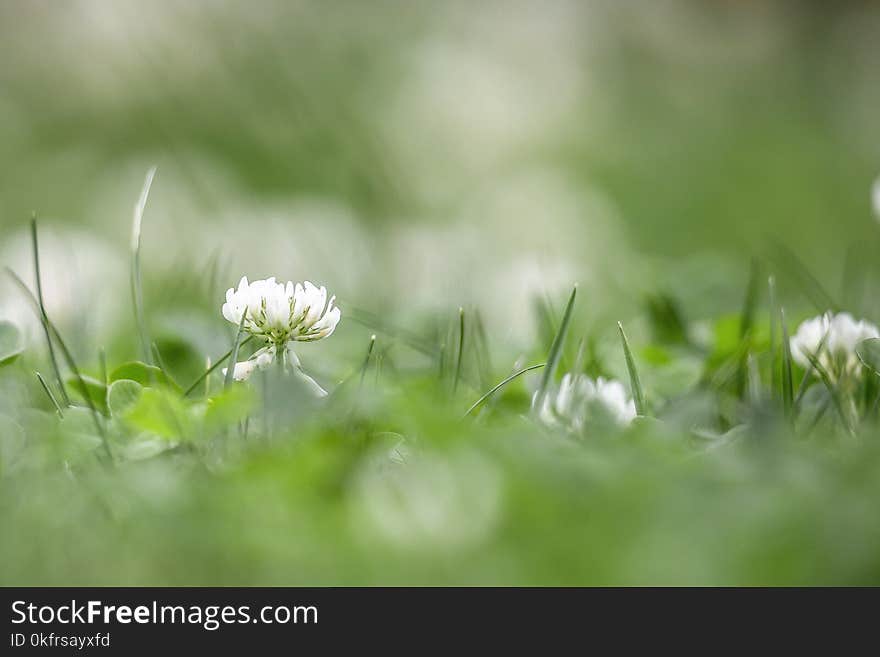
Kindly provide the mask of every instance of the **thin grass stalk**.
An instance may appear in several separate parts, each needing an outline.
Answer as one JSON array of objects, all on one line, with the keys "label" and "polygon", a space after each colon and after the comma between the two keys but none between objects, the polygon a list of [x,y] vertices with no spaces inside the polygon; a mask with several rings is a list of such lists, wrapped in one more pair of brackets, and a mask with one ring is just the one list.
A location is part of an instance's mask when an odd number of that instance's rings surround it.
[{"label": "thin grass stalk", "polygon": [[132,298],[135,320],[140,339],[143,356],[147,364],[152,364],[152,357],[143,308],[143,298],[140,267],[141,236],[143,215],[151,187],[156,171],[156,166],[148,170],[140,196],[134,208],[131,247],[131,274],[130,278]]},{"label": "thin grass stalk", "polygon": [[[207,368],[184,392],[182,396],[186,397],[190,395],[194,390],[225,362],[233,353],[232,349],[231,349],[216,360],[212,366],[209,357],[208,361]],[[250,342],[253,336],[248,336],[243,340],[239,346],[243,346]]]},{"label": "thin grass stalk", "polygon": [[228,365],[224,382],[224,389],[228,389],[234,379],[234,369],[237,362],[239,350],[241,345],[245,322],[247,317],[247,310],[242,315],[242,317],[230,353],[230,360]]},{"label": "thin grass stalk", "polygon": [[42,387],[44,391],[50,400],[60,418],[63,418],[63,412],[59,404],[47,383],[46,382],[40,372],[35,372],[36,376]]},{"label": "thin grass stalk", "polygon": [[37,222],[36,212],[31,217],[31,235],[35,275],[36,295],[40,318],[48,348],[51,366],[58,385],[61,396],[65,406],[70,406],[70,399],[60,371],[50,332],[48,316],[45,306],[42,287]]},{"label": "thin grass stalk", "polygon": [[482,404],[491,397],[498,391],[512,381],[523,374],[536,369],[546,366],[546,363],[540,363],[519,370],[504,379],[482,396],[465,412],[464,417],[468,416]]},{"label": "thin grass stalk", "polygon": [[455,374],[453,381],[453,394],[457,393],[457,390],[461,376],[463,358],[465,343],[465,315],[463,307],[459,307],[459,339]]},{"label": "thin grass stalk", "polygon": [[[74,375],[82,395],[89,409],[107,457],[112,461],[112,455],[105,429],[84,380],[72,354],[66,345],[60,333],[52,322],[46,317],[46,322],[51,334],[57,342],[67,366]],[[13,270],[6,268],[6,270],[13,280],[32,303],[35,310],[39,313],[39,303],[37,298],[31,291],[24,282]]]},{"label": "thin grass stalk", "polygon": [[371,335],[371,336],[367,351],[361,368],[359,382],[359,387],[362,387],[364,382],[365,377],[371,358],[374,348],[376,340],[376,334]]},{"label": "thin grass stalk", "polygon": [[782,361],[781,366],[783,413],[788,420],[793,420],[794,400],[791,347],[784,308],[780,308],[780,323],[782,335]]},{"label": "thin grass stalk", "polygon": [[573,288],[564,312],[562,321],[551,345],[546,366],[543,373],[537,394],[536,394],[532,405],[532,409],[541,408],[545,398],[551,381],[561,356],[565,339],[570,322],[577,291],[577,284]]}]

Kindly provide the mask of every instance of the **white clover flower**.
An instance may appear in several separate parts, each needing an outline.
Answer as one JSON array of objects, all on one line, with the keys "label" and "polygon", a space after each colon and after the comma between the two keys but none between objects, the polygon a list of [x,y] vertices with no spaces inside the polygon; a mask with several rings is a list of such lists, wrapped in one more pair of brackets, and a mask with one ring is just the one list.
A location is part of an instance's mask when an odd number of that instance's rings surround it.
[{"label": "white clover flower", "polygon": [[228,290],[221,311],[225,319],[238,326],[244,318],[243,330],[268,344],[258,351],[247,361],[236,363],[232,376],[237,380],[247,380],[255,370],[268,368],[274,361],[280,349],[283,358],[290,356],[289,343],[296,341],[317,341],[332,334],[341,318],[340,308],[334,306],[335,297],[327,298],[326,288],[318,287],[307,281],[301,284],[289,281],[285,284],[276,282],[274,277],[249,283],[247,277],[242,277],[237,290],[233,287]]},{"label": "white clover flower", "polygon": [[[275,346],[269,346],[261,349],[256,352],[248,360],[236,363],[233,372],[233,379],[237,381],[244,381],[250,378],[254,371],[267,369],[274,362],[276,350]],[[225,378],[228,368],[223,368],[222,373]]]},{"label": "white clover flower", "polygon": [[576,374],[566,373],[557,388],[547,393],[539,410],[539,418],[549,426],[561,426],[578,432],[591,420],[610,421],[619,426],[626,426],[637,416],[633,400],[629,397],[623,384],[615,380],[607,380],[600,377],[594,381],[584,374]]},{"label": "white clover flower", "polygon": [[799,326],[797,332],[790,339],[792,358],[805,369],[811,365],[807,354],[818,357],[818,362],[835,378],[856,372],[859,362],[856,352],[859,343],[870,338],[880,337],[880,329],[873,324],[864,320],[855,320],[851,314],[845,312],[834,314],[829,312],[805,321]]}]

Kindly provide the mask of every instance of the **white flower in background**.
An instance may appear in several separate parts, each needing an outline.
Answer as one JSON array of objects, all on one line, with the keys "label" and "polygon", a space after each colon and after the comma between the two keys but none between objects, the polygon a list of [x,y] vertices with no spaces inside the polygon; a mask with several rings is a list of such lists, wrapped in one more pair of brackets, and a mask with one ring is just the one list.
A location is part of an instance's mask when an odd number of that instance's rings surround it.
[{"label": "white flower in background", "polygon": [[244,318],[243,330],[268,344],[259,350],[248,360],[235,365],[233,376],[236,380],[247,380],[257,369],[265,369],[273,363],[280,349],[283,358],[288,358],[298,365],[298,361],[289,349],[290,342],[299,341],[317,341],[332,334],[340,319],[340,309],[334,306],[335,297],[327,298],[326,288],[318,287],[307,281],[301,284],[289,281],[285,284],[276,282],[274,277],[249,283],[247,277],[242,277],[237,290],[231,287],[226,294],[226,300],[221,310],[225,319],[238,327]]},{"label": "white flower in background", "polygon": [[629,397],[623,384],[615,380],[607,380],[600,377],[594,381],[584,374],[574,374],[568,373],[562,379],[557,389],[549,392],[545,397],[539,412],[540,419],[550,426],[562,425],[569,429],[580,431],[590,420],[611,421],[619,426],[626,426],[637,416],[633,400]]},{"label": "white flower in background", "polygon": [[829,312],[805,321],[799,326],[797,332],[791,337],[790,346],[793,360],[806,369],[810,367],[808,355],[817,356],[819,363],[834,377],[853,373],[857,368],[859,361],[855,350],[861,341],[871,338],[880,337],[880,329],[873,324],[864,320],[856,320],[848,313],[833,314]]}]

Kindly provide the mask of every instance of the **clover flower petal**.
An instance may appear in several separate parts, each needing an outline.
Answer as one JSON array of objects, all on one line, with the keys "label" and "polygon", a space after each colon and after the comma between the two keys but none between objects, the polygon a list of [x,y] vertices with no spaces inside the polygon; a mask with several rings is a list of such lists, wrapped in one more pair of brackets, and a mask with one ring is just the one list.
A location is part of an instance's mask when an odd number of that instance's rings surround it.
[{"label": "clover flower petal", "polygon": [[846,375],[852,375],[858,371],[858,360],[856,349],[861,341],[874,337],[880,337],[880,329],[875,325],[865,320],[856,320],[851,314],[844,312],[833,314],[829,312],[802,322],[790,340],[792,358],[804,368],[810,367],[810,356],[816,357],[820,365],[836,378]]}]

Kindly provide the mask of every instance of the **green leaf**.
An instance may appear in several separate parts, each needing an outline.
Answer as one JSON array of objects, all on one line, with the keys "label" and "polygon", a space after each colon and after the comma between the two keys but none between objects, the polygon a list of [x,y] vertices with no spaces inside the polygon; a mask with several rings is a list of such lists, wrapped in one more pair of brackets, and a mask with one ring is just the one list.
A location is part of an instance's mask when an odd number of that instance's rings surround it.
[{"label": "green leaf", "polygon": [[82,375],[82,383],[85,387],[85,392],[88,396],[88,400],[85,397],[79,379],[75,376],[69,376],[66,382],[72,392],[84,401],[90,401],[94,404],[95,408],[103,413],[107,414],[107,388],[102,381],[86,375]]},{"label": "green leaf", "polygon": [[136,403],[127,410],[122,416],[127,423],[138,429],[169,440],[185,440],[192,436],[192,421],[189,415],[187,406],[180,396],[166,389],[148,388],[143,388],[140,396]]},{"label": "green leaf", "polygon": [[14,361],[24,350],[24,343],[20,330],[13,324],[6,321],[0,321],[0,366],[8,364]]},{"label": "green leaf", "polygon": [[65,460],[76,461],[96,451],[102,444],[102,439],[94,423],[91,410],[81,407],[70,407],[65,412],[64,417],[58,422],[61,434],[60,455]]},{"label": "green leaf", "polygon": [[107,389],[107,397],[106,404],[112,417],[120,417],[137,404],[141,396],[144,387],[136,381],[128,379],[120,379],[113,382]]},{"label": "green leaf", "polygon": [[0,414],[0,475],[10,472],[14,463],[20,458],[26,447],[26,441],[24,429],[14,420],[6,415]]},{"label": "green leaf", "polygon": [[180,390],[179,386],[169,378],[166,375],[160,368],[140,361],[131,361],[121,365],[112,371],[109,377],[111,383],[123,379],[134,381],[148,387],[157,385],[157,384],[166,386],[178,391]]},{"label": "green leaf", "polygon": [[251,388],[244,386],[234,386],[224,390],[217,395],[208,400],[204,419],[206,432],[210,433],[233,425],[247,418],[254,408],[255,404],[254,395]]},{"label": "green leaf", "polygon": [[871,338],[861,342],[857,347],[857,354],[862,363],[869,369],[876,374],[880,375],[880,338]]}]

